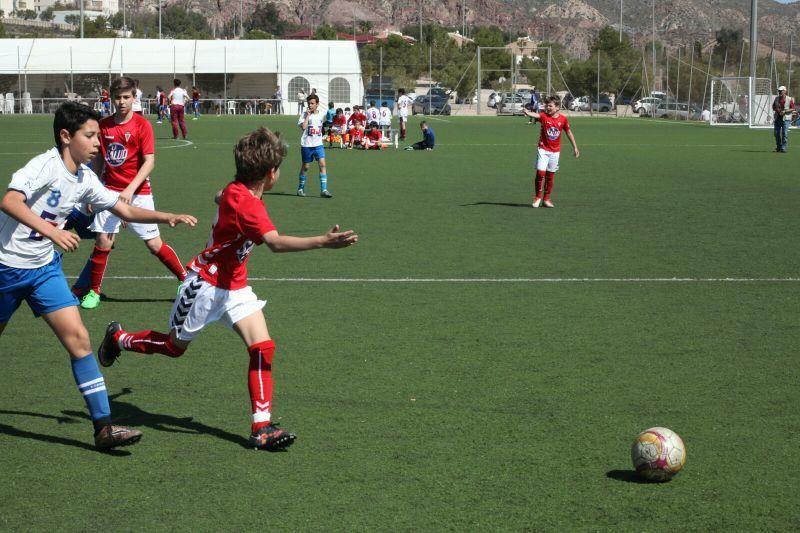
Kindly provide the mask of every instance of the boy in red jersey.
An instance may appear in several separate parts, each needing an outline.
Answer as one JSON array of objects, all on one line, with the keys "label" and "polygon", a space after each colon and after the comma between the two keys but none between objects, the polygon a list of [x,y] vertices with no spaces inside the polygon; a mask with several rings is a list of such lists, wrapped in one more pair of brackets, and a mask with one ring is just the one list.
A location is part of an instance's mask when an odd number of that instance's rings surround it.
[{"label": "boy in red jersey", "polygon": [[352,125],[348,131],[347,136],[349,148],[363,148],[363,141],[365,133],[364,127],[360,121],[356,120],[352,122]]},{"label": "boy in red jersey", "polygon": [[374,121],[370,123],[369,131],[368,129],[364,137],[364,149],[381,150],[387,147],[388,143],[383,142],[383,136],[377,122]]},{"label": "boy in red jersey", "polygon": [[300,237],[280,235],[271,221],[261,198],[265,191],[270,191],[279,178],[279,167],[288,150],[280,136],[264,128],[260,128],[240,139],[234,150],[236,169],[235,180],[218,193],[215,201],[219,205],[208,246],[189,263],[190,273],[182,285],[172,309],[169,334],[152,331],[128,332],[117,322],[110,322],[98,355],[101,365],[110,366],[123,350],[148,354],[157,353],[173,357],[181,356],[195,337],[209,324],[219,321],[234,330],[245,343],[250,359],[248,381],[252,411],[250,445],[256,449],[279,450],[290,446],[297,437],[271,423],[273,378],[271,372],[275,343],[270,336],[262,309],[266,302],[258,299],[247,283],[247,262],[254,246],[264,243],[274,252],[292,252],[323,248],[343,248],[357,243],[359,237],[352,231],[340,232],[338,224],[325,234],[313,237]]},{"label": "boy in red jersey", "polygon": [[200,115],[200,102],[201,94],[199,90],[195,85],[192,88],[191,100],[192,98],[192,108],[194,115],[193,120],[198,120]]},{"label": "boy in red jersey", "polygon": [[[135,92],[135,81],[128,77],[119,77],[110,86],[116,109],[115,114],[100,121],[101,158],[95,158],[94,165],[106,188],[119,193],[120,201],[138,207],[154,210],[154,206],[149,177],[155,166],[153,126],[144,118],[133,112],[132,108]],[[95,247],[73,289],[73,293],[81,299],[81,308],[94,309],[99,305],[102,282],[110,253],[121,224],[120,218],[107,210],[96,215],[90,229],[96,233]],[[186,271],[174,250],[160,238],[158,225],[145,223],[129,223],[127,228],[145,242],[148,249],[181,281],[186,277]]]},{"label": "boy in red jersey", "polygon": [[559,167],[562,132],[565,132],[573,148],[574,155],[577,159],[580,154],[574,137],[571,131],[567,118],[559,113],[560,99],[555,96],[549,96],[545,98],[545,106],[544,113],[540,113],[526,109],[522,110],[525,115],[541,122],[541,131],[538,146],[538,153],[536,167],[537,171],[534,180],[535,196],[532,203],[532,207],[537,208],[543,205],[548,208],[554,208],[551,198],[555,173]]}]

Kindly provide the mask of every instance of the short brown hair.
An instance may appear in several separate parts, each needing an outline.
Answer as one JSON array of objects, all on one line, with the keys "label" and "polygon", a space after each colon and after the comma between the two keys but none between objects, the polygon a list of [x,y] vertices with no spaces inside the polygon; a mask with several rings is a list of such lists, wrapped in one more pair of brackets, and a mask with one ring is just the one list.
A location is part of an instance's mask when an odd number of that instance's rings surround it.
[{"label": "short brown hair", "polygon": [[547,103],[553,103],[557,105],[558,106],[560,106],[561,100],[557,95],[549,95],[544,98],[544,102]]},{"label": "short brown hair", "polygon": [[311,93],[306,99],[307,102],[311,102],[313,100],[319,103],[319,98],[316,93]]},{"label": "short brown hair", "polygon": [[126,76],[121,77],[117,78],[111,83],[110,88],[110,92],[112,97],[114,97],[118,94],[122,92],[131,91],[135,95],[136,88],[136,84],[135,80],[131,78]]},{"label": "short brown hair", "polygon": [[234,153],[236,168],[235,180],[247,184],[262,180],[271,169],[278,169],[287,152],[287,146],[279,134],[262,127],[242,137],[234,148]]}]

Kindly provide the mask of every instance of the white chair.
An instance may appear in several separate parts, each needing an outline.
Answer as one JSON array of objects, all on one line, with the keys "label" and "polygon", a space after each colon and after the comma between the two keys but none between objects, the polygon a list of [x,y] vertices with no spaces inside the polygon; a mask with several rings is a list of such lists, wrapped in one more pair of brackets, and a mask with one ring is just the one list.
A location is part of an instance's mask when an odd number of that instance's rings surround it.
[{"label": "white chair", "polygon": [[5,98],[3,94],[1,92],[0,94],[0,114],[5,114]]},{"label": "white chair", "polygon": [[229,100],[227,103],[227,114],[237,114],[237,109],[236,102],[233,100]]},{"label": "white chair", "polygon": [[33,108],[31,96],[29,92],[24,92],[22,95],[22,107],[21,112],[24,114],[33,114]]},{"label": "white chair", "polygon": [[15,102],[14,93],[6,93],[5,98],[5,114],[15,114],[15,108],[14,106]]}]

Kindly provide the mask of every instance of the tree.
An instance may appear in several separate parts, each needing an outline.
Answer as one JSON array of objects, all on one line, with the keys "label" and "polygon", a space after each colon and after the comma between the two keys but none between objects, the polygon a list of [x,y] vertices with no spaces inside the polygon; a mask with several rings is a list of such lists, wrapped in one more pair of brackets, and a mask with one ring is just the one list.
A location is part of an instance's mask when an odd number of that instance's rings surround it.
[{"label": "tree", "polygon": [[[116,37],[116,33],[110,28],[105,17],[99,16],[93,20],[88,18],[84,18],[84,24],[83,31],[84,37],[89,38]],[[79,27],[75,31],[75,36],[80,38],[81,31]],[[76,24],[80,25],[80,19]]]},{"label": "tree", "polygon": [[52,21],[54,18],[54,10],[52,6],[50,6],[42,11],[39,15],[40,20],[45,21]]},{"label": "tree", "polygon": [[[716,42],[714,54],[716,59],[715,63],[720,69],[724,66],[729,67],[734,64],[738,66],[741,56],[743,44],[741,30],[734,30],[726,28],[722,28],[716,32]],[[727,56],[727,62],[724,60]]]},{"label": "tree", "polygon": [[34,20],[38,17],[35,11],[30,9],[25,9],[27,10],[19,11],[18,10],[17,15],[25,20]]},{"label": "tree", "polygon": [[280,14],[275,4],[271,2],[267,2],[258,6],[246,20],[244,26],[246,31],[259,30],[275,36],[281,36],[296,30],[299,26],[281,19]]},{"label": "tree", "polygon": [[314,40],[337,40],[337,33],[335,29],[327,24],[323,24],[318,27],[314,33]]},{"label": "tree", "polygon": [[254,29],[247,32],[243,37],[243,39],[248,40],[270,40],[275,38],[274,36],[268,33],[258,29]]}]

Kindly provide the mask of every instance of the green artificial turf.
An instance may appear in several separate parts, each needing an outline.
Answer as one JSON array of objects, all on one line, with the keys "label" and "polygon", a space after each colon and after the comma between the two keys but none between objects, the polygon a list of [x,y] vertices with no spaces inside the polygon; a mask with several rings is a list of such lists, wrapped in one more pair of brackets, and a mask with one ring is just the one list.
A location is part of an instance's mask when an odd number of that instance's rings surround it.
[{"label": "green artificial turf", "polygon": [[[127,354],[104,372],[116,418],[146,433],[140,444],[109,454],[94,452],[86,410],[71,378],[67,356],[47,327],[23,304],[0,339],[0,503],[0,530],[113,530],[266,531],[536,531],[791,530],[800,527],[798,492],[800,429],[797,350],[800,248],[797,244],[798,146],[785,155],[772,153],[771,131],[708,127],[649,120],[572,119],[582,157],[574,160],[566,140],[553,196],[557,209],[530,209],[531,179],[538,130],[519,118],[449,117],[431,120],[438,143],[434,152],[328,150],[329,184],[334,200],[321,199],[313,166],[305,199],[294,196],[299,165],[298,132],[293,117],[208,117],[188,122],[191,145],[173,141],[168,126],[155,126],[158,140],[153,185],[157,208],[198,215],[199,227],[162,228],[162,236],[186,262],[205,245],[214,213],[213,194],[233,176],[232,147],[238,137],[261,124],[284,133],[291,146],[279,183],[264,199],[279,232],[311,236],[337,224],[358,231],[361,243],[350,249],[276,255],[259,246],[248,267],[278,347],[274,363],[276,419],[299,438],[286,453],[255,452],[244,447],[249,429],[246,350],[236,335],[217,324],[205,331],[181,359]],[[81,313],[96,347],[109,320],[120,320],[128,329],[165,329],[177,283],[131,234],[122,233],[110,258],[101,307]],[[650,426],[669,426],[687,443],[687,467],[670,484],[640,484],[630,470],[629,446],[637,433]],[[51,117],[0,117],[0,172],[5,178],[52,144]],[[76,277],[92,247],[84,240],[79,251],[64,257],[66,275]],[[410,142],[420,137],[416,116],[410,126]]]}]

